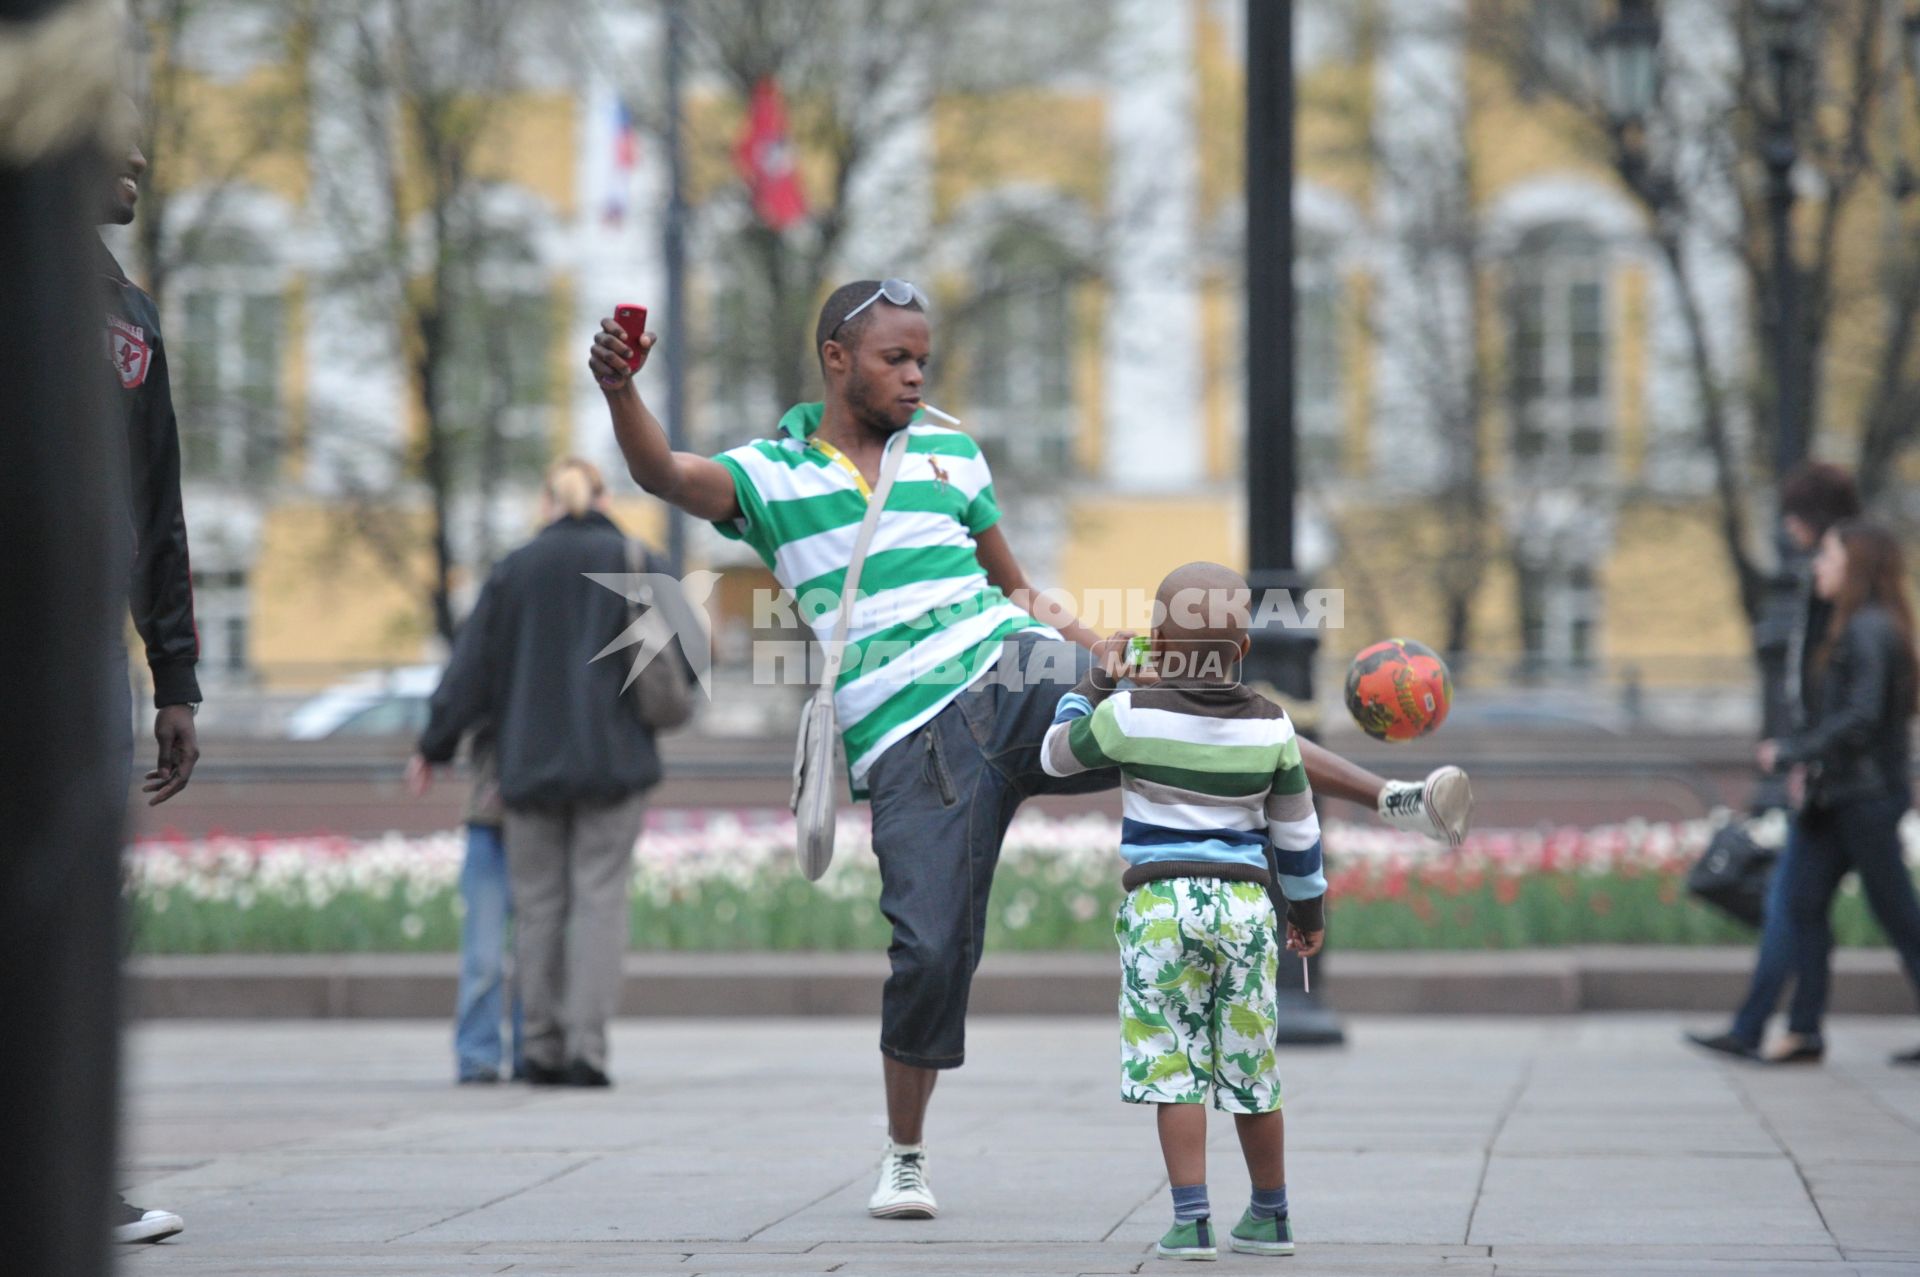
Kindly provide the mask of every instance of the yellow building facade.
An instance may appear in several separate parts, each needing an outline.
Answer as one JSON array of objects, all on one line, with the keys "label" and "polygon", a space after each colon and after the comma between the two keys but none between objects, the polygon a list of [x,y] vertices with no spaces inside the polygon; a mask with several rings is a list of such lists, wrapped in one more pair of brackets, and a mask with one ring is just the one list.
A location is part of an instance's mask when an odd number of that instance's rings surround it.
[{"label": "yellow building facade", "polygon": [[[1608,170],[1601,141],[1536,97],[1434,13],[1471,17],[1469,0],[1321,0],[1297,6],[1297,387],[1303,566],[1345,594],[1346,629],[1324,636],[1329,662],[1391,633],[1443,645],[1456,615],[1478,680],[1519,676],[1693,684],[1746,680],[1747,638],[1673,339],[1673,303],[1637,208]],[[1240,4],[1226,0],[1112,0],[1108,40],[1060,73],[1010,85],[936,80],[899,159],[919,174],[913,246],[888,263],[863,257],[860,245],[903,219],[894,209],[855,209],[840,274],[914,273],[936,295],[943,352],[929,395],[967,420],[995,460],[1009,535],[1037,581],[1072,592],[1152,588],[1166,570],[1195,557],[1245,565],[1244,339]],[[261,264],[186,262],[168,273],[169,343],[203,350],[183,415],[226,394],[279,422],[267,465],[189,463],[188,519],[214,625],[211,663],[265,687],[319,682],[349,668],[433,660],[426,501],[405,482],[420,404],[398,331],[343,361],[326,344],[358,321],[339,299],[326,234],[300,232],[308,247]],[[518,86],[497,108],[475,162],[481,188],[520,232],[518,255],[476,275],[504,299],[526,370],[503,415],[523,462],[484,496],[461,492],[459,588],[533,525],[538,461],[574,450],[614,467],[621,522],[662,539],[664,512],[624,484],[584,362],[585,342],[612,301],[659,297],[659,146],[642,134],[632,172],[614,162],[620,81],[598,71]],[[156,167],[173,210],[189,220],[216,179],[245,192],[257,248],[274,224],[314,222],[322,125],[302,114],[284,144],[237,156],[204,138],[232,137],[254,96],[279,91],[286,67],[187,76],[194,118],[176,144],[198,159]],[[727,239],[694,236],[694,445],[712,452],[770,430],[778,404],[726,398]],[[738,96],[696,76],[689,112],[695,224],[728,196]],[[718,607],[739,611],[765,571],[704,529],[690,530],[691,558],[727,572]],[[1744,375],[1747,299],[1730,271],[1712,300],[1731,380]],[[348,418],[377,426],[371,441],[339,445]],[[627,36],[645,54],[659,33],[644,14]],[[1841,378],[1827,411],[1853,411]],[[327,111],[325,94],[305,94],[301,112]],[[186,427],[189,450],[219,437]]]}]

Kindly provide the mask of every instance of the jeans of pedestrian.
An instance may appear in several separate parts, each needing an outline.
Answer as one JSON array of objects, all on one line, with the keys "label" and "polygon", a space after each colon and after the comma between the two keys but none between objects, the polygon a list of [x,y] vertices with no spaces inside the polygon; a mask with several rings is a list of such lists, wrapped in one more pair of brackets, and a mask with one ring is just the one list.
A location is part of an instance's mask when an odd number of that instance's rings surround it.
[{"label": "jeans of pedestrian", "polygon": [[643,824],[647,794],[645,790],[609,804],[581,802],[550,808],[507,808],[506,816],[507,858],[516,917],[515,951],[525,1014],[524,1056],[531,1066],[555,1070],[577,1060],[604,1072],[608,1063],[607,1024],[619,1006],[630,921],[629,887],[636,844]]},{"label": "jeans of pedestrian", "polygon": [[1920,903],[1903,859],[1896,827],[1910,805],[1910,796],[1902,793],[1803,813],[1790,823],[1787,841],[1769,888],[1757,961],[1746,1000],[1737,1013],[1731,1032],[1735,1037],[1756,1048],[1789,980],[1794,985],[1788,1016],[1788,1030],[1799,1035],[1819,1035],[1828,1000],[1833,936],[1830,916],[1833,899],[1845,874],[1856,871],[1871,911],[1899,956],[1916,991],[1920,993]]},{"label": "jeans of pedestrian", "polygon": [[[458,1077],[523,1072],[523,1012],[516,981],[509,978],[506,961],[508,928],[512,915],[507,859],[500,825],[469,824],[459,886],[464,909],[461,931],[461,964],[455,1026],[455,1052]],[[503,1061],[502,1016],[510,1017],[511,1052]]]},{"label": "jeans of pedestrian", "polygon": [[1118,772],[1110,768],[1058,779],[1044,773],[1039,750],[1060,698],[1086,673],[1091,656],[1079,646],[1028,632],[1009,639],[994,668],[915,731],[888,748],[868,772],[873,844],[882,880],[880,907],[892,925],[891,972],[883,993],[881,1051],[910,1067],[955,1068],[964,1061],[964,1025],[971,982],[984,948],[990,887],[1004,836],[1021,801],[1036,794],[1093,792],[1118,786]]}]

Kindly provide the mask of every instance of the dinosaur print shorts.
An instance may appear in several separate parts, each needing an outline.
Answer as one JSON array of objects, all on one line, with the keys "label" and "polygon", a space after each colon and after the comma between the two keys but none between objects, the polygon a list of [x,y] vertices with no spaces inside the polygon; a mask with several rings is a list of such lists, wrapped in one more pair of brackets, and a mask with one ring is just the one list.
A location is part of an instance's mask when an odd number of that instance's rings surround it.
[{"label": "dinosaur print shorts", "polygon": [[1235,1113],[1265,1113],[1282,1107],[1274,1049],[1274,988],[1280,944],[1278,922],[1265,888],[1255,883],[1183,878],[1148,882],[1130,892],[1120,905],[1115,922],[1124,971],[1120,1003],[1122,1047],[1122,1099],[1131,1103],[1204,1103],[1211,1088],[1215,1109]]}]

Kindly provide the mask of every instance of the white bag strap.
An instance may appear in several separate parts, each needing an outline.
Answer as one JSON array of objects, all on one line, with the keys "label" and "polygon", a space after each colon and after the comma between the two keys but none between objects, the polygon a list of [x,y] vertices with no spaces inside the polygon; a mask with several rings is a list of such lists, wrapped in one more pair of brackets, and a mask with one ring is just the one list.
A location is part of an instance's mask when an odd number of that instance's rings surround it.
[{"label": "white bag strap", "polygon": [[842,589],[839,610],[832,638],[826,646],[821,686],[831,695],[843,662],[850,617],[864,563],[882,511],[907,450],[904,440],[908,432],[904,429],[897,432],[886,444],[878,483],[870,496],[868,509],[855,542]]}]

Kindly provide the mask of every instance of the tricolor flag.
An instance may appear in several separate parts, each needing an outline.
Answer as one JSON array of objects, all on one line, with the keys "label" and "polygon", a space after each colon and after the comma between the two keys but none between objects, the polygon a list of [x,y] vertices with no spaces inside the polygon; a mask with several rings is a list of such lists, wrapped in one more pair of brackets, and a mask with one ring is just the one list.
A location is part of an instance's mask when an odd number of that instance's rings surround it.
[{"label": "tricolor flag", "polygon": [[607,179],[607,195],[603,219],[610,226],[618,226],[624,221],[637,160],[637,139],[631,115],[623,99],[616,96],[613,103],[613,119],[611,161]]},{"label": "tricolor flag", "polygon": [[794,161],[784,101],[776,83],[771,77],[761,79],[753,89],[746,126],[735,153],[736,165],[749,187],[756,215],[767,227],[780,232],[807,217],[807,206]]}]

